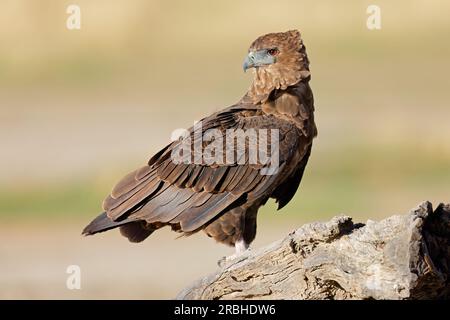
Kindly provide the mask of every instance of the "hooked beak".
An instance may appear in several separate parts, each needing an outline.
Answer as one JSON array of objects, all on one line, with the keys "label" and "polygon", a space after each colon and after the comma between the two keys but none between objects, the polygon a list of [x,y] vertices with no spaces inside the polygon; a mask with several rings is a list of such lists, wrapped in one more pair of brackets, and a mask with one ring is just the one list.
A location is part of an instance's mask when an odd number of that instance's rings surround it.
[{"label": "hooked beak", "polygon": [[245,73],[246,71],[246,70],[255,66],[254,63],[254,56],[253,52],[250,52],[245,59],[243,65],[243,69]]},{"label": "hooked beak", "polygon": [[247,69],[255,67],[259,67],[265,65],[273,64],[275,62],[275,58],[272,56],[268,54],[267,50],[258,50],[260,51],[249,52],[249,53],[245,59],[243,65],[243,69],[245,73]]}]

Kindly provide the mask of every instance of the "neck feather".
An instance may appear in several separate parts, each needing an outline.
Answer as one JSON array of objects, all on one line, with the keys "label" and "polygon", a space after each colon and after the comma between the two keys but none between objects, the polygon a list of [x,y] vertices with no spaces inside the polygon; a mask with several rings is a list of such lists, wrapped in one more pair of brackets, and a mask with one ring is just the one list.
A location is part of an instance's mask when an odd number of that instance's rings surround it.
[{"label": "neck feather", "polygon": [[275,90],[286,90],[287,88],[296,84],[303,80],[308,81],[310,77],[309,62],[306,53],[305,47],[300,42],[300,48],[282,56],[279,59],[275,64],[263,67],[256,68],[254,72],[254,78],[246,96],[248,96],[254,104],[260,104],[266,102],[269,98],[271,93]]}]

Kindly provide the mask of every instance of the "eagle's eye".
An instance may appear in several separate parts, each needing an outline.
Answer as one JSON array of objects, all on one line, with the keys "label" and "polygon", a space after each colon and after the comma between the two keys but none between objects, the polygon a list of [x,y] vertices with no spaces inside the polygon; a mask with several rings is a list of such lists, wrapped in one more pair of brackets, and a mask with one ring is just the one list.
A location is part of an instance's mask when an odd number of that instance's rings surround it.
[{"label": "eagle's eye", "polygon": [[274,56],[276,56],[279,52],[277,48],[274,48],[270,49],[267,51],[269,55]]}]

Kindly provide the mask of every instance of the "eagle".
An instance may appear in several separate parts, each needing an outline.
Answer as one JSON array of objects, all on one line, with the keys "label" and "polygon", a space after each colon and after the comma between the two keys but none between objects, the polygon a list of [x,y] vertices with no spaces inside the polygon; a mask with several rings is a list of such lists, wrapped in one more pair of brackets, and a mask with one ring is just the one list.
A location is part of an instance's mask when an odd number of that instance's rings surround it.
[{"label": "eagle", "polygon": [[[258,210],[271,198],[275,199],[279,209],[283,208],[294,196],[299,186],[312,149],[312,143],[318,132],[314,120],[314,99],[309,83],[311,77],[308,57],[299,30],[291,30],[286,32],[271,33],[258,37],[251,45],[243,64],[243,70],[254,69],[254,78],[248,91],[236,104],[202,119],[200,130],[196,130],[195,125],[181,138],[170,143],[150,158],[146,165],[128,174],[120,180],[103,202],[103,212],[84,228],[83,235],[90,235],[117,228],[130,242],[141,242],[157,230],[166,226],[186,237],[201,230],[218,242],[235,247],[237,255],[244,252],[256,236]],[[207,130],[214,130],[225,138],[230,130],[254,130],[258,133],[268,129],[278,133],[266,140],[268,155],[277,157],[276,170],[267,170],[267,163],[255,162],[249,155],[255,146],[247,140],[237,148],[235,144],[230,153],[241,154],[238,161],[212,162],[200,157],[200,161],[192,161],[192,155],[174,161],[174,153],[180,152],[181,146],[188,144],[186,151],[195,150],[195,139],[187,139],[205,134]],[[200,151],[205,151],[209,144],[201,140]],[[193,153],[198,157],[198,147]],[[230,148],[228,142],[223,150]]]}]

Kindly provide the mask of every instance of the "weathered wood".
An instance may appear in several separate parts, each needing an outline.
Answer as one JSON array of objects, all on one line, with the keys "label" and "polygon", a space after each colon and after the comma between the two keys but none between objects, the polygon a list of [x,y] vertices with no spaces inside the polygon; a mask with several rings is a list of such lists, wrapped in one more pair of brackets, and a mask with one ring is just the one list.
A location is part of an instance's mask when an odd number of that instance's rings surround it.
[{"label": "weathered wood", "polygon": [[305,225],[283,239],[261,249],[249,251],[229,262],[215,273],[198,281],[178,294],[177,299],[449,299],[450,292],[450,205],[440,204],[434,212],[431,203],[425,201],[407,215],[397,215],[378,222],[369,220],[366,224],[353,224],[351,217],[339,216],[326,223],[313,223]]}]

